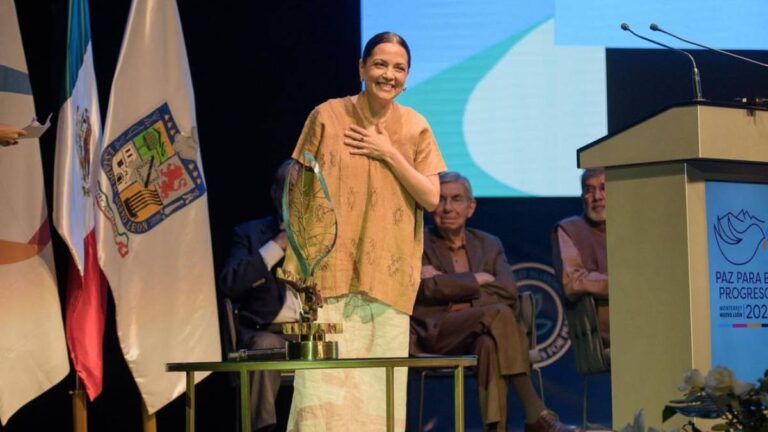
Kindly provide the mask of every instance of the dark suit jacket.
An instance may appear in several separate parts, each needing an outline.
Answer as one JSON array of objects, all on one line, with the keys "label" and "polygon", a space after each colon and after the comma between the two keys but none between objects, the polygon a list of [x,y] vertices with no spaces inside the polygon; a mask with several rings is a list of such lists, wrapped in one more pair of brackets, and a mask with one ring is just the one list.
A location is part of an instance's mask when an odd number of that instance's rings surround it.
[{"label": "dark suit jacket", "polygon": [[[219,285],[221,292],[239,306],[238,322],[239,330],[257,330],[263,325],[271,323],[281,310],[285,301],[286,291],[285,284],[276,278],[273,271],[268,270],[258,249],[279,234],[279,225],[275,218],[268,217],[237,225],[233,231],[233,241],[230,253],[219,279]],[[243,334],[238,340],[243,341],[248,340],[247,335]],[[279,268],[280,262],[273,269]]]},{"label": "dark suit jacket", "polygon": [[[465,236],[470,272],[455,273],[450,253],[436,228],[430,228],[425,233],[424,244],[423,265],[431,265],[444,274],[421,280],[411,321],[411,350],[413,354],[428,352],[418,340],[434,340],[439,330],[439,325],[452,303],[470,302],[476,306],[488,304],[508,304],[514,308],[517,300],[517,291],[515,282],[501,243],[497,237],[476,229],[467,228]],[[497,278],[494,283],[480,286],[474,276],[475,272],[486,272]]]}]

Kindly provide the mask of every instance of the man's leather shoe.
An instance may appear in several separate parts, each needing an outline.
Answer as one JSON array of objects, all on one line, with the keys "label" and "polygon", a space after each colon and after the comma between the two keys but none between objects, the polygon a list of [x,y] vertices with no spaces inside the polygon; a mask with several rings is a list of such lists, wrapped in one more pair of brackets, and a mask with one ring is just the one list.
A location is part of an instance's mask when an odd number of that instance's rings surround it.
[{"label": "man's leather shoe", "polygon": [[550,410],[544,410],[534,423],[526,423],[524,427],[524,432],[582,432],[581,428],[577,427],[577,426],[561,423],[557,414]]}]

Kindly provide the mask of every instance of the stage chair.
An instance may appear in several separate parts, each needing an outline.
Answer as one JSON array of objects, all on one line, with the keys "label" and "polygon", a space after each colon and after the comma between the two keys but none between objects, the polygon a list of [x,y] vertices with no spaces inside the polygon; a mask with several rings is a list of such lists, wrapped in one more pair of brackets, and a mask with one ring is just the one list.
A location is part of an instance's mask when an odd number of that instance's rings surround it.
[{"label": "stage chair", "polygon": [[519,294],[517,309],[518,320],[524,328],[528,339],[529,357],[531,365],[531,371],[536,373],[538,381],[539,395],[542,401],[545,402],[544,384],[541,369],[538,365],[542,360],[542,355],[538,347],[538,332],[536,322],[539,306],[533,293],[529,292],[523,292]]},{"label": "stage chair", "polygon": [[[539,395],[542,401],[545,401],[543,382],[541,370],[536,364],[541,361],[541,354],[537,346],[538,341],[537,337],[536,320],[538,308],[535,297],[531,292],[523,292],[519,294],[516,309],[518,321],[523,327],[528,338],[528,349],[531,366],[531,372],[536,373],[538,384]],[[452,376],[454,369],[424,369],[420,370],[420,377],[418,419],[418,430],[423,432],[424,397],[425,391],[425,381],[428,376]],[[469,372],[470,368],[466,368],[465,374]]]},{"label": "stage chair", "polygon": [[[230,360],[243,357],[243,351],[238,349],[237,330],[237,321],[239,317],[239,312],[237,306],[228,297],[224,297],[223,302],[226,324],[227,333],[224,345],[225,353],[225,359]],[[240,382],[237,374],[231,374],[232,378],[230,381],[235,390],[236,395],[235,414],[235,430],[240,431]],[[283,371],[281,374],[281,386],[293,386],[294,372],[290,371]],[[265,327],[265,330],[279,334],[282,332],[282,324],[271,324]]]},{"label": "stage chair", "polygon": [[[225,325],[226,330],[225,339],[223,344],[224,352],[224,360],[228,359],[230,355],[234,354],[238,351],[236,322],[237,318],[237,311],[232,302],[228,297],[223,297],[223,302]],[[235,374],[228,374],[230,377],[230,385],[234,387],[236,400],[235,407],[235,431],[241,430],[240,423],[240,402],[239,377]]]},{"label": "stage chair", "polygon": [[595,298],[591,295],[586,294],[571,302],[565,299],[566,307],[566,318],[568,322],[571,345],[574,354],[577,371],[583,377],[582,410],[582,429],[586,430],[598,428],[605,430],[604,426],[590,423],[587,418],[588,406],[588,377],[595,374],[610,372],[610,349],[605,346],[599,331]]},{"label": "stage chair", "polygon": [[237,351],[236,309],[234,308],[233,304],[229,298],[224,297],[223,301],[224,305],[226,322],[228,345],[225,350],[227,354],[232,353]]}]

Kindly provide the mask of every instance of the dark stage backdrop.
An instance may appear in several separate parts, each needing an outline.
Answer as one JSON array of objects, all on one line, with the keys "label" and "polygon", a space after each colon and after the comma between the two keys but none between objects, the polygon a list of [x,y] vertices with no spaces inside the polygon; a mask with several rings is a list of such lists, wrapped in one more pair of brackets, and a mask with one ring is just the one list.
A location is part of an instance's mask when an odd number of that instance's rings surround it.
[{"label": "dark stage backdrop", "polygon": [[[680,54],[666,49],[607,49],[606,54],[606,64],[608,108],[608,133],[615,133],[644,118],[649,115],[654,114],[671,104],[691,100],[693,92],[690,61]],[[716,102],[733,102],[736,98],[747,97],[768,97],[768,69],[707,50],[685,50],[693,55],[700,71],[703,98]],[[768,51],[732,51],[743,56],[768,64]]]},{"label": "dark stage backdrop", "polygon": [[[306,117],[312,108],[328,98],[356,93],[359,89],[357,62],[360,51],[360,7],[357,0],[323,1],[280,0],[263,2],[226,0],[214,2],[178,1],[195,89],[198,122],[207,184],[215,265],[218,271],[228,251],[231,226],[271,212],[268,191],[273,170],[289,156]],[[608,50],[606,58],[609,129],[613,133],[669,104],[690,98],[689,66],[682,56],[666,50]],[[549,231],[555,220],[581,211],[578,198],[526,198],[522,199],[482,199],[470,224],[498,235],[504,243],[510,263],[523,265],[517,274],[531,286],[546,285],[547,272],[541,268],[551,265]],[[39,118],[59,111],[64,66],[67,2],[62,0],[25,0],[16,2],[29,71]],[[141,429],[140,396],[123,359],[115,333],[113,309],[110,298],[105,339],[104,393],[89,406],[89,431],[136,431]],[[94,55],[102,112],[106,112],[111,81],[130,5],[130,0],[95,0],[90,3]],[[701,70],[704,96],[719,102],[742,96],[768,96],[764,88],[768,71],[706,52],[694,51]],[[72,374],[48,392],[19,411],[1,431],[71,430],[69,390],[74,386]],[[554,338],[547,354],[563,356],[543,368],[547,403],[569,421],[578,421],[581,384],[569,350],[557,350],[568,342]],[[212,376],[198,386],[198,431],[234,430],[234,394],[226,376]],[[596,399],[591,403],[591,420],[610,421],[609,382],[603,377],[594,385]],[[182,430],[184,419],[184,406],[182,397],[157,413],[159,430]],[[53,128],[41,140],[45,175],[50,198],[55,135]],[[547,336],[558,330],[556,300],[548,299],[541,325]],[[467,386],[468,429],[479,427],[474,387]],[[59,238],[54,238],[59,282],[65,280],[66,249]],[[450,401],[440,401],[445,391],[431,392],[428,407],[451,407]],[[521,425],[520,410],[514,397],[510,397],[512,425]],[[742,52],[763,61],[768,61],[767,52]],[[452,414],[444,412],[439,421],[451,421]],[[60,282],[60,295],[64,298],[64,284]],[[437,424],[439,431],[451,427]]]}]

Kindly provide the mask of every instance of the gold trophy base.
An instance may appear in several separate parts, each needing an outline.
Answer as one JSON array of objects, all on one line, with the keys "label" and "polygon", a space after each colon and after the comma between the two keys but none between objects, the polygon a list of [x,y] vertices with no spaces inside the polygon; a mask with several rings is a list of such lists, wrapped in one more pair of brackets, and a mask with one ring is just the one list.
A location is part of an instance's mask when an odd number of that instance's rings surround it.
[{"label": "gold trophy base", "polygon": [[319,323],[311,321],[307,322],[283,323],[283,334],[288,335],[297,335],[299,340],[286,342],[286,358],[289,360],[320,360],[339,359],[338,343],[335,341],[325,341],[326,334],[337,334],[342,332],[342,323]]},{"label": "gold trophy base", "polygon": [[338,359],[338,343],[335,341],[328,341],[311,340],[307,341],[286,342],[286,356],[288,360],[319,360]]}]

